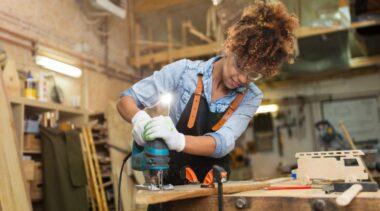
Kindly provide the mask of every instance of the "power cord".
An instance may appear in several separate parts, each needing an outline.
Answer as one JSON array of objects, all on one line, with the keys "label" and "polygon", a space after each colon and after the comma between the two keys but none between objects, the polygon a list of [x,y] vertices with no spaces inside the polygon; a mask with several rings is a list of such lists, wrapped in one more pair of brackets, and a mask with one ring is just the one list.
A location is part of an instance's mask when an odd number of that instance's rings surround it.
[{"label": "power cord", "polygon": [[118,211],[121,211],[121,185],[122,179],[123,169],[125,164],[131,155],[133,153],[129,153],[124,159],[122,164],[119,176],[118,189]]}]

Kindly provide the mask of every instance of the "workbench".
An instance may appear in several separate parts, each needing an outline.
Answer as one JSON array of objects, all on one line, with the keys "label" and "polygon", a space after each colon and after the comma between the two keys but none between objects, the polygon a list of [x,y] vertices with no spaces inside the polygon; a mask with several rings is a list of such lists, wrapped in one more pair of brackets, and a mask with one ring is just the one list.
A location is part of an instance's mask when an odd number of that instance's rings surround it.
[{"label": "workbench", "polygon": [[[242,182],[231,182],[224,185],[228,190],[228,186],[236,188],[239,185],[252,183],[251,188],[256,190],[236,192],[232,193],[225,192],[223,196],[224,206],[224,210],[264,210],[268,211],[293,210],[356,210],[361,211],[380,210],[380,191],[374,192],[361,192],[347,207],[339,207],[335,202],[336,197],[342,193],[333,193],[327,194],[321,189],[282,190],[264,190],[263,187],[274,186],[289,186],[302,185],[297,181],[293,181],[289,179],[274,180],[259,182],[248,181]],[[206,193],[197,186],[193,185],[192,188],[188,186],[177,186],[175,191],[149,193],[144,191],[137,193],[137,202],[144,203],[153,200],[165,202],[164,210],[199,211],[205,210],[210,211],[218,211],[218,199],[215,188],[213,193]],[[203,191],[203,196],[197,191]],[[198,195],[193,194],[198,193]]]}]

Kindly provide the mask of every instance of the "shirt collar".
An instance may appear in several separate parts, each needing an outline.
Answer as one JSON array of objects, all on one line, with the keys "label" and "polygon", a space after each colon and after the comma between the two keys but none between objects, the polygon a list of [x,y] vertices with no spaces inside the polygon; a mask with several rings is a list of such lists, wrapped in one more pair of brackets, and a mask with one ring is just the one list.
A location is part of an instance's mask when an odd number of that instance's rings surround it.
[{"label": "shirt collar", "polygon": [[223,57],[223,55],[218,55],[216,56],[211,58],[205,62],[204,68],[199,68],[199,69],[198,73],[203,74],[203,78],[206,79],[210,78],[212,75],[212,71],[213,65],[215,62]]}]

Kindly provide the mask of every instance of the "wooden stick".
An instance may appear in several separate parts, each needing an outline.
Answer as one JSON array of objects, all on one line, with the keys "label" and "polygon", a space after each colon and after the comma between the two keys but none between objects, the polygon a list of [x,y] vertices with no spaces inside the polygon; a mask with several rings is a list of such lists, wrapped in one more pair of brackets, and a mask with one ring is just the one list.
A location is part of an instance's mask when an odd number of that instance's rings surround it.
[{"label": "wooden stick", "polygon": [[[352,139],[348,131],[347,130],[345,125],[343,121],[341,120],[340,119],[339,124],[346,138],[350,145],[353,150],[357,150],[357,148]],[[372,176],[372,175],[368,169],[363,159],[359,156],[359,158],[363,163],[366,171],[367,171],[369,178],[372,182],[375,182]]]},{"label": "wooden stick", "polygon": [[97,202],[98,208],[101,211],[103,211],[102,201],[101,200],[99,191],[99,187],[97,183],[94,167],[93,162],[93,158],[91,157],[91,153],[89,145],[89,140],[87,132],[86,127],[82,127],[82,131],[84,135],[84,140],[86,150],[87,160],[89,161],[90,173],[91,182],[92,182],[94,188],[95,196]]},{"label": "wooden stick", "polygon": [[91,148],[90,149],[92,150],[91,153],[94,159],[93,161],[95,165],[95,172],[97,177],[99,189],[100,189],[100,196],[102,201],[103,207],[105,211],[108,211],[108,207],[107,202],[105,196],[105,192],[103,186],[102,175],[100,170],[99,163],[97,155],[95,148],[95,146],[92,135],[91,128],[87,128],[87,134],[89,138],[89,144]]}]

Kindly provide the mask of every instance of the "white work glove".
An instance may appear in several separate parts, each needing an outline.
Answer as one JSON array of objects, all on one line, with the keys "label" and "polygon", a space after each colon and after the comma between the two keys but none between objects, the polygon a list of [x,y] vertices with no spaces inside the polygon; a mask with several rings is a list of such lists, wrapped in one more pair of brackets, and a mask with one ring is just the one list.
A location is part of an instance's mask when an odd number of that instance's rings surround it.
[{"label": "white work glove", "polygon": [[159,116],[151,119],[145,126],[143,136],[146,141],[151,141],[157,138],[162,138],[166,143],[170,150],[176,150],[177,152],[181,152],[185,147],[185,138],[184,134],[178,132],[175,127],[174,124],[169,116]]},{"label": "white work glove", "polygon": [[141,146],[144,146],[145,142],[142,135],[143,135],[144,128],[147,123],[151,120],[151,118],[145,111],[141,110],[134,115],[131,121],[132,123],[133,128],[132,131],[133,138],[136,143]]}]

